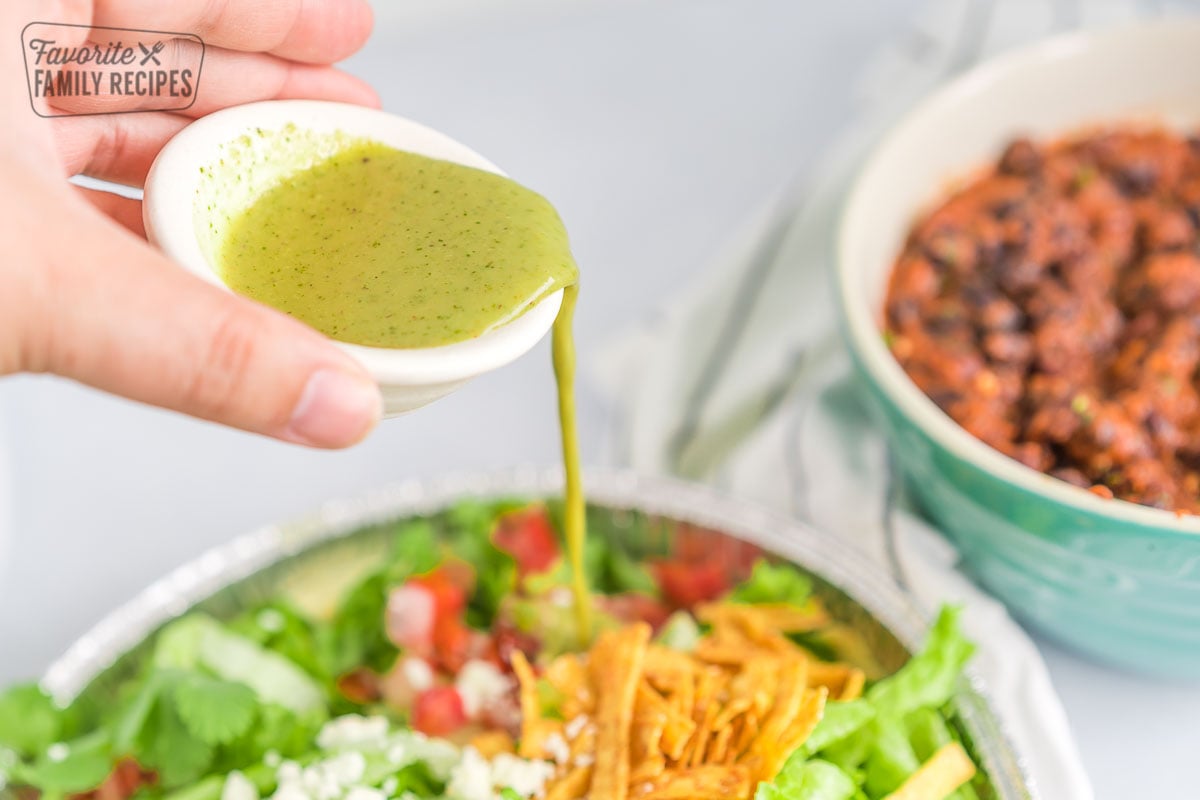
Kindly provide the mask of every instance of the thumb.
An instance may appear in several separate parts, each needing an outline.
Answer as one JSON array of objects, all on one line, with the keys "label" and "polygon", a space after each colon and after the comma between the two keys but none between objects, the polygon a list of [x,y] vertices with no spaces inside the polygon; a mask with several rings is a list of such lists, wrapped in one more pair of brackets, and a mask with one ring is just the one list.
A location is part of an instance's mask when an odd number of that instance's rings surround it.
[{"label": "thumb", "polygon": [[26,370],[56,373],[125,397],[292,442],[319,447],[345,447],[362,439],[378,421],[382,409],[379,389],[363,368],[321,335],[288,316],[212,286],[185,272],[148,244],[100,217],[73,196],[83,217],[80,236],[68,246],[56,246],[36,283],[42,296],[31,305],[40,312],[26,328]]}]

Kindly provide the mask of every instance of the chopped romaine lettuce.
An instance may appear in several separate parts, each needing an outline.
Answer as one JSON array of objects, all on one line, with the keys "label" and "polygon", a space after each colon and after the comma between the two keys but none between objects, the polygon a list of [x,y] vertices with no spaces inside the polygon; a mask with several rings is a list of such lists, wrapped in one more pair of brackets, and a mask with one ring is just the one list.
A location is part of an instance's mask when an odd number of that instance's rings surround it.
[{"label": "chopped romaine lettuce", "polygon": [[786,564],[774,564],[764,559],[754,564],[750,577],[730,593],[730,601],[749,604],[770,603],[785,603],[798,606],[804,605],[810,598],[812,591],[811,579],[799,572],[796,568]]},{"label": "chopped romaine lettuce", "polygon": [[858,790],[855,781],[835,765],[819,759],[808,760],[794,756],[787,761],[774,781],[761,783],[755,794],[755,800],[853,800]]}]

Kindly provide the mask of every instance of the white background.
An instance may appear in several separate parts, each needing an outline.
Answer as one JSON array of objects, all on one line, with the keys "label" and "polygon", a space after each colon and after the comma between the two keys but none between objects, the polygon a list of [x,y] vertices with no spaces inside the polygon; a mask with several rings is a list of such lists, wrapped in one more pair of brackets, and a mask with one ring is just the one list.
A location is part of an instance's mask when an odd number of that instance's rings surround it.
[{"label": "white background", "polygon": [[[581,363],[581,430],[586,461],[609,462],[607,409],[589,387],[586,364],[613,334],[653,313],[681,283],[696,278],[756,204],[822,151],[848,120],[850,90],[863,64],[914,14],[918,1],[821,3],[790,0],[574,0],[568,2],[495,0],[377,1],[377,33],[347,67],[378,87],[387,109],[432,125],[463,141],[554,201],[567,222],[586,281],[577,320]],[[543,345],[524,360],[411,417],[387,422],[368,442],[348,453],[312,453],[130,404],[50,378],[19,377],[0,380],[0,440],[7,440],[11,529],[5,532],[4,464],[0,464],[0,682],[36,675],[77,636],[108,610],[172,567],[256,525],[302,513],[324,500],[404,478],[521,463],[554,464],[558,456],[548,349]],[[1101,800],[1195,796],[1193,764],[1200,740],[1200,687],[1166,685],[1095,666],[1044,642],[1043,647]]]}]

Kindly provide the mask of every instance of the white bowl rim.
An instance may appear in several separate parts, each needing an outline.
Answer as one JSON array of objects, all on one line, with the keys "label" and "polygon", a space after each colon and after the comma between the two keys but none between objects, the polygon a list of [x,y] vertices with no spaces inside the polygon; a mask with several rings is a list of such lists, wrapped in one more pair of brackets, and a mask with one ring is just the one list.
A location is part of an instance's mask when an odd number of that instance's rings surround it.
[{"label": "white bowl rim", "polygon": [[[226,291],[232,291],[218,278],[197,242],[192,223],[194,198],[200,168],[215,161],[219,146],[256,127],[271,128],[294,122],[299,128],[312,127],[370,138],[387,138],[387,134],[407,136],[422,142],[422,146],[410,148],[430,156],[505,175],[495,164],[448,136],[412,120],[377,109],[338,102],[309,100],[268,100],[232,106],[198,118],[172,138],[157,156],[146,179],[143,213],[148,239],[191,273]],[[437,385],[464,380],[503,366],[528,351],[551,329],[562,300],[562,290],[551,294],[511,320],[475,338],[435,347],[398,349],[362,346],[329,339],[338,347],[359,361],[382,385]]]},{"label": "white bowl rim", "polygon": [[[868,374],[914,424],[949,453],[1029,493],[1040,495],[1075,510],[1149,528],[1160,534],[1200,534],[1200,516],[1188,515],[1113,498],[1108,499],[1027,466],[975,438],[946,414],[914,384],[885,346],[873,310],[851,284],[847,254],[856,232],[871,178],[885,160],[892,142],[934,109],[955,103],[963,96],[982,91],[1008,71],[1037,61],[1049,67],[1080,52],[1108,47],[1114,42],[1139,37],[1179,36],[1181,27],[1189,29],[1200,40],[1200,19],[1173,18],[1092,31],[1080,31],[1059,35],[1001,54],[974,67],[925,98],[899,120],[873,148],[851,183],[836,231],[835,266],[837,299],[844,315],[848,342]],[[1144,531],[1118,531],[1122,534],[1143,535]],[[963,165],[966,174],[972,165]]]}]

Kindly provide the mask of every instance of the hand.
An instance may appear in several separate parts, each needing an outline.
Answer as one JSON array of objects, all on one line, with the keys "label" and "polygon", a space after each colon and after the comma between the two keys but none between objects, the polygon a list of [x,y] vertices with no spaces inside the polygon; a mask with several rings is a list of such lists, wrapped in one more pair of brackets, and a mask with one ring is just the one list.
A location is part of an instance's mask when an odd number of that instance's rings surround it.
[{"label": "hand", "polygon": [[[379,419],[379,390],[362,368],[318,333],[283,314],[211,286],[183,271],[145,241],[139,201],[72,186],[65,178],[79,173],[140,187],[158,150],[193,117],[230,105],[272,98],[330,99],[378,106],[377,94],[358,79],[328,66],[358,50],[371,31],[372,13],[364,0],[66,0],[59,2],[6,2],[0,4],[0,142],[0,240],[5,248],[0,267],[0,375],[25,371],[55,373],[122,396],[289,441],[319,447],[343,447],[361,440]],[[40,118],[31,110],[18,43],[21,28],[33,20],[196,33],[208,44],[194,105],[185,111]]]}]

